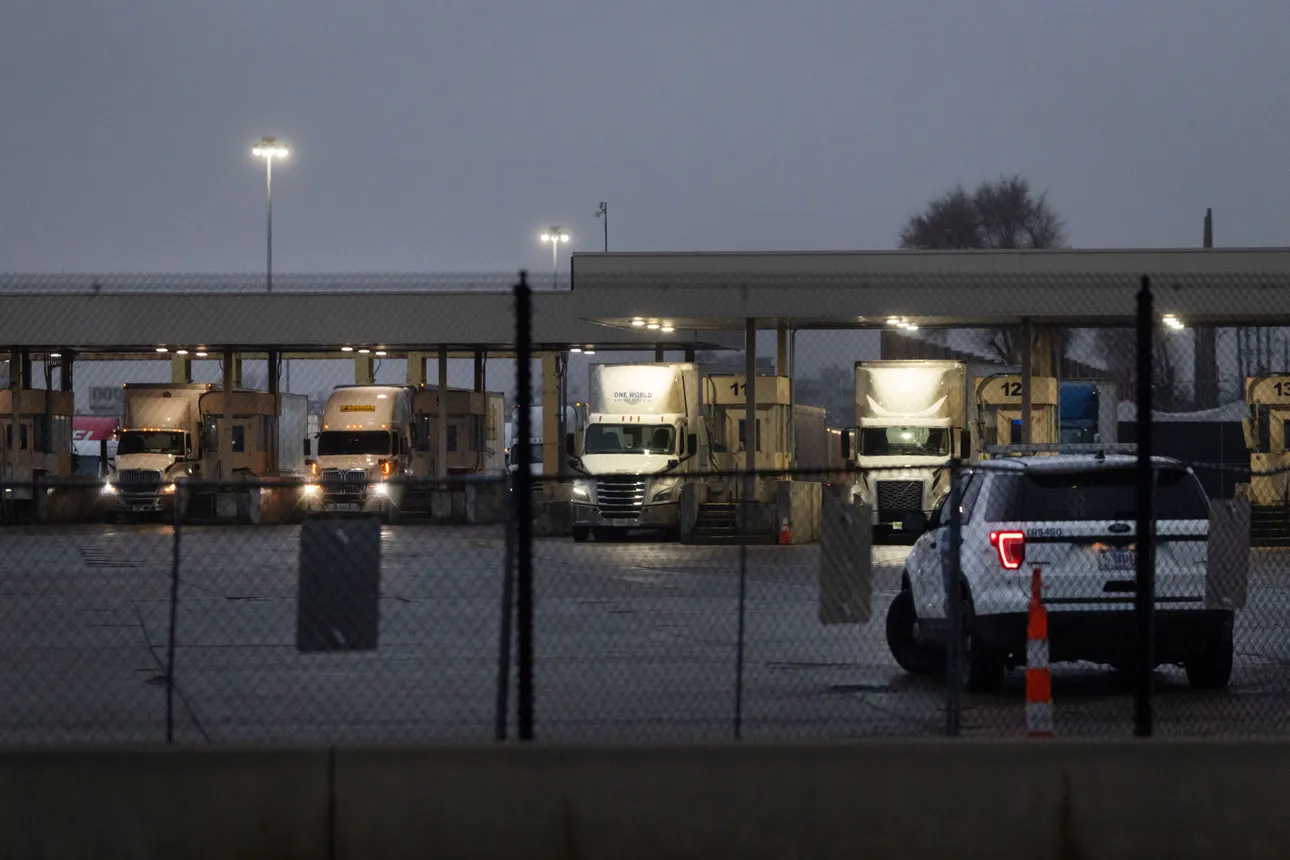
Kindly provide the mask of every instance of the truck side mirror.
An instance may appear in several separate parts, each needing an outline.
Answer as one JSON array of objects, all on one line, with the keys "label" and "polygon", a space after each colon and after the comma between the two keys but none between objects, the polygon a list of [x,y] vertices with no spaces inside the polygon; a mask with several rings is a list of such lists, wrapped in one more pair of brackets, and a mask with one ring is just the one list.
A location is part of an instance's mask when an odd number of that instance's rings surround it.
[{"label": "truck side mirror", "polygon": [[851,433],[848,431],[841,433],[842,457],[845,460],[850,460],[852,457]]},{"label": "truck side mirror", "polygon": [[576,457],[576,441],[575,434],[571,433],[567,433],[565,437],[565,450],[569,457]]},{"label": "truck side mirror", "polygon": [[311,456],[311,442],[308,438],[303,441],[303,453],[305,457]]},{"label": "truck side mirror", "polygon": [[1247,450],[1252,452],[1256,450],[1255,442],[1251,420],[1248,418],[1242,418],[1242,430]]},{"label": "truck side mirror", "polygon": [[696,433],[689,433],[685,438],[686,449],[685,453],[688,455],[693,456],[697,454],[699,449]]},{"label": "truck side mirror", "polygon": [[962,430],[960,433],[960,441],[959,450],[961,459],[971,459],[972,455],[972,449],[971,434],[969,430]]}]

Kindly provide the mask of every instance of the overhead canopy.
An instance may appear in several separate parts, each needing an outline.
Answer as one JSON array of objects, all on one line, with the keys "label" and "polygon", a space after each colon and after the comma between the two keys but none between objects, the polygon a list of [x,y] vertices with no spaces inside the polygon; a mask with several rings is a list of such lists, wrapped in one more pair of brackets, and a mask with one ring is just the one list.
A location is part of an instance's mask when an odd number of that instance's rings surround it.
[{"label": "overhead canopy", "polygon": [[1290,321],[1290,249],[1260,249],[917,251],[749,253],[573,253],[572,286],[584,315],[616,326],[630,325],[633,317],[663,318],[683,328],[734,328],[750,317],[784,320],[799,328],[830,328],[884,325],[893,315],[926,325],[983,326],[1013,325],[1030,316],[1038,324],[1085,325],[1125,325],[1133,319],[1141,277],[1151,277],[1157,310],[1193,324],[1278,324]]},{"label": "overhead canopy", "polygon": [[[538,350],[592,345],[598,349],[727,348],[739,346],[746,319],[755,318],[766,328],[782,322],[798,328],[861,328],[883,326],[893,316],[925,326],[992,327],[1017,324],[1026,316],[1039,325],[1127,325],[1133,320],[1141,276],[1152,278],[1157,313],[1175,313],[1185,324],[1290,324],[1290,249],[1176,249],[1172,250],[714,253],[574,253],[571,263],[571,289],[551,289],[551,278],[534,279],[532,337]],[[93,352],[146,352],[160,346],[331,353],[348,344],[401,352],[435,348],[511,350],[515,340],[513,275],[320,274],[275,276],[275,293],[263,293],[260,275],[74,275],[0,274],[0,347],[69,348]],[[671,326],[672,332],[633,326],[633,321]]]}]

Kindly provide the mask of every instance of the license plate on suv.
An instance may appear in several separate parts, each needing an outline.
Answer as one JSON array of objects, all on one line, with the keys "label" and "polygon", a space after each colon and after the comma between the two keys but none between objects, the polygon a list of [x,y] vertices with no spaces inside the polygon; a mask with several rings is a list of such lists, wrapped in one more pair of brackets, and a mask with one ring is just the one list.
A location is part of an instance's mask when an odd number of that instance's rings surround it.
[{"label": "license plate on suv", "polygon": [[1136,550],[1130,549],[1109,549],[1100,551],[1099,558],[1099,569],[1104,571],[1113,570],[1119,571],[1136,569]]}]

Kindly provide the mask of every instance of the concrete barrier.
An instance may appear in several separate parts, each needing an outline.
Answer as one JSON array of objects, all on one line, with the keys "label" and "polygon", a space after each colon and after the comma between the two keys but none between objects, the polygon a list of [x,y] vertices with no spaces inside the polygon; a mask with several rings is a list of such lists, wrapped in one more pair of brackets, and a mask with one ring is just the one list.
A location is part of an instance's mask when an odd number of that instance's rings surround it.
[{"label": "concrete barrier", "polygon": [[605,860],[823,858],[989,857],[998,860],[1014,858],[1283,857],[1290,842],[1290,818],[1282,813],[1290,785],[1290,745],[1247,743],[1021,743],[929,742],[799,746],[481,749],[425,751],[341,751],[337,760],[337,856],[343,858],[449,856]]},{"label": "concrete barrier", "polygon": [[38,751],[0,754],[0,856],[11,858],[109,858],[211,860],[238,858],[328,858],[332,837],[329,751],[124,750],[97,752]]},{"label": "concrete barrier", "polygon": [[471,524],[497,524],[505,521],[507,512],[506,507],[510,497],[510,489],[507,482],[495,481],[468,483],[465,490],[466,523]]},{"label": "concrete barrier", "polygon": [[436,749],[374,749],[265,751],[31,752],[0,755],[0,856],[12,858],[277,858],[359,860],[437,857],[639,860],[812,857],[821,859],[989,856],[994,859],[1283,857],[1290,842],[1290,818],[1282,813],[1290,788],[1290,742],[981,742],[926,741],[849,744],[597,747],[503,746]]}]

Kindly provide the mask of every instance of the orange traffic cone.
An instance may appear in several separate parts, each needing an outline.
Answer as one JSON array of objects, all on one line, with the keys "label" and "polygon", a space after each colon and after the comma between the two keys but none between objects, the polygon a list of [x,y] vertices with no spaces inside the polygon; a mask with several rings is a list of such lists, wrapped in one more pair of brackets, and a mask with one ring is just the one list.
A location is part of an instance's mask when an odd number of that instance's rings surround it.
[{"label": "orange traffic cone", "polygon": [[787,516],[783,516],[781,520],[781,525],[778,540],[779,545],[783,546],[790,545],[792,541],[788,518]]},{"label": "orange traffic cone", "polygon": [[1042,581],[1040,568],[1035,567],[1032,574],[1032,592],[1028,616],[1026,687],[1026,721],[1028,735],[1032,737],[1052,737],[1054,728],[1052,704],[1046,609],[1042,602]]}]

